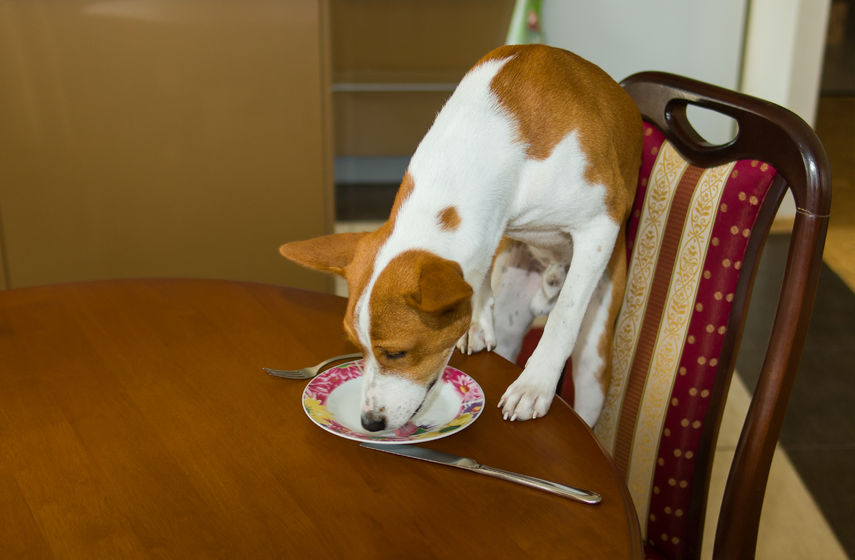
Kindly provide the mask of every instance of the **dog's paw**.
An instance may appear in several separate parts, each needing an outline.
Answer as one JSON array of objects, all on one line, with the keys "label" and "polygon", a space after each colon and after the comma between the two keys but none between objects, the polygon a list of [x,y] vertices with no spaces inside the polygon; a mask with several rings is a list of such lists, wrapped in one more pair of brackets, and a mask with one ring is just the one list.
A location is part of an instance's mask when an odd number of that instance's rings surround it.
[{"label": "dog's paw", "polygon": [[496,336],[492,324],[487,324],[480,322],[473,322],[470,326],[469,330],[459,339],[457,346],[462,353],[469,354],[477,353],[485,349],[489,351],[494,349],[497,344]]},{"label": "dog's paw", "polygon": [[550,380],[534,379],[530,376],[526,376],[525,372],[509,386],[499,401],[498,405],[502,410],[504,419],[513,421],[534,419],[546,415],[550,407],[555,394],[555,384]]}]

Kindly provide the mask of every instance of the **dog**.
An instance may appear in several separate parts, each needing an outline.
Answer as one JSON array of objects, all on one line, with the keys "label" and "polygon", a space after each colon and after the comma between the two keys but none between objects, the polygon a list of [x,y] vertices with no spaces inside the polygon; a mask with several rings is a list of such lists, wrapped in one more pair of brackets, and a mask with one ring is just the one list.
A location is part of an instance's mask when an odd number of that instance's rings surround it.
[{"label": "dog", "polygon": [[549,312],[542,336],[518,378],[507,389],[499,402],[505,420],[529,420],[548,413],[564,364],[572,354],[576,412],[592,426],[601,412],[608,381],[610,343],[626,275],[624,226],[633,202],[641,158],[642,121],[637,107],[627,93],[600,68],[567,51],[542,45],[502,46],[486,54],[461,80],[412,156],[387,221],[374,232],[329,235],[282,245],[279,253],[301,265],[345,276],[350,291],[343,324],[347,336],[364,353],[361,422],[366,431],[395,430],[410,421],[432,392],[455,347],[467,353],[493,349],[513,358],[533,316]]}]

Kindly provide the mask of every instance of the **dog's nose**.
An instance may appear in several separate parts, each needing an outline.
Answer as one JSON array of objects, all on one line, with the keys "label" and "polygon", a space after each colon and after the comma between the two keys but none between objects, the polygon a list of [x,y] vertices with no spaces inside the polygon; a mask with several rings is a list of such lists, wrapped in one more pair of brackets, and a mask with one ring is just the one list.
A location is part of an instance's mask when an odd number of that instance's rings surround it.
[{"label": "dog's nose", "polygon": [[384,416],[374,413],[366,413],[361,416],[361,425],[367,430],[371,432],[376,432],[384,430],[386,426],[386,420]]}]

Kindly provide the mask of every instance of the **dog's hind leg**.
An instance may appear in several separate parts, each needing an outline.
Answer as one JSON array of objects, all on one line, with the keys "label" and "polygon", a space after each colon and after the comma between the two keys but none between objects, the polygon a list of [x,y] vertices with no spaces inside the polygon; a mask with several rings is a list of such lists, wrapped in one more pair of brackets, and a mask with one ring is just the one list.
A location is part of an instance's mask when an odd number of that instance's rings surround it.
[{"label": "dog's hind leg", "polygon": [[597,420],[602,408],[610,377],[611,348],[615,323],[622,301],[625,288],[626,263],[625,258],[625,235],[621,230],[609,265],[596,286],[581,326],[579,335],[571,357],[574,388],[574,409],[591,427]]}]

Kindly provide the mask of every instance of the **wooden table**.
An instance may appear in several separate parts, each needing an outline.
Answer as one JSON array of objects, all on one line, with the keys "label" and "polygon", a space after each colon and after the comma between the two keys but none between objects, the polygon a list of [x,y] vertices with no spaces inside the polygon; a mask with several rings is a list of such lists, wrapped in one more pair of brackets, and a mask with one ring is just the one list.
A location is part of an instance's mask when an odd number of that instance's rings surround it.
[{"label": "wooden table", "polygon": [[260,284],[194,280],[126,280],[37,287],[0,292],[0,557],[348,558],[641,558],[641,540],[633,507],[614,465],[573,411],[558,399],[545,419],[518,423],[503,422],[495,403],[519,369],[490,352],[470,357],[455,355],[452,364],[475,377],[486,392],[487,407],[477,422],[454,436],[424,444],[428,447],[473,456],[483,463],[594,490],[604,495],[600,506],[585,505],[477,474],[367,450],[318,428],[305,416],[299,399],[306,382],[277,379],[262,373],[261,366],[291,368],[315,363],[331,355],[352,351],[342,332],[343,298]]}]

